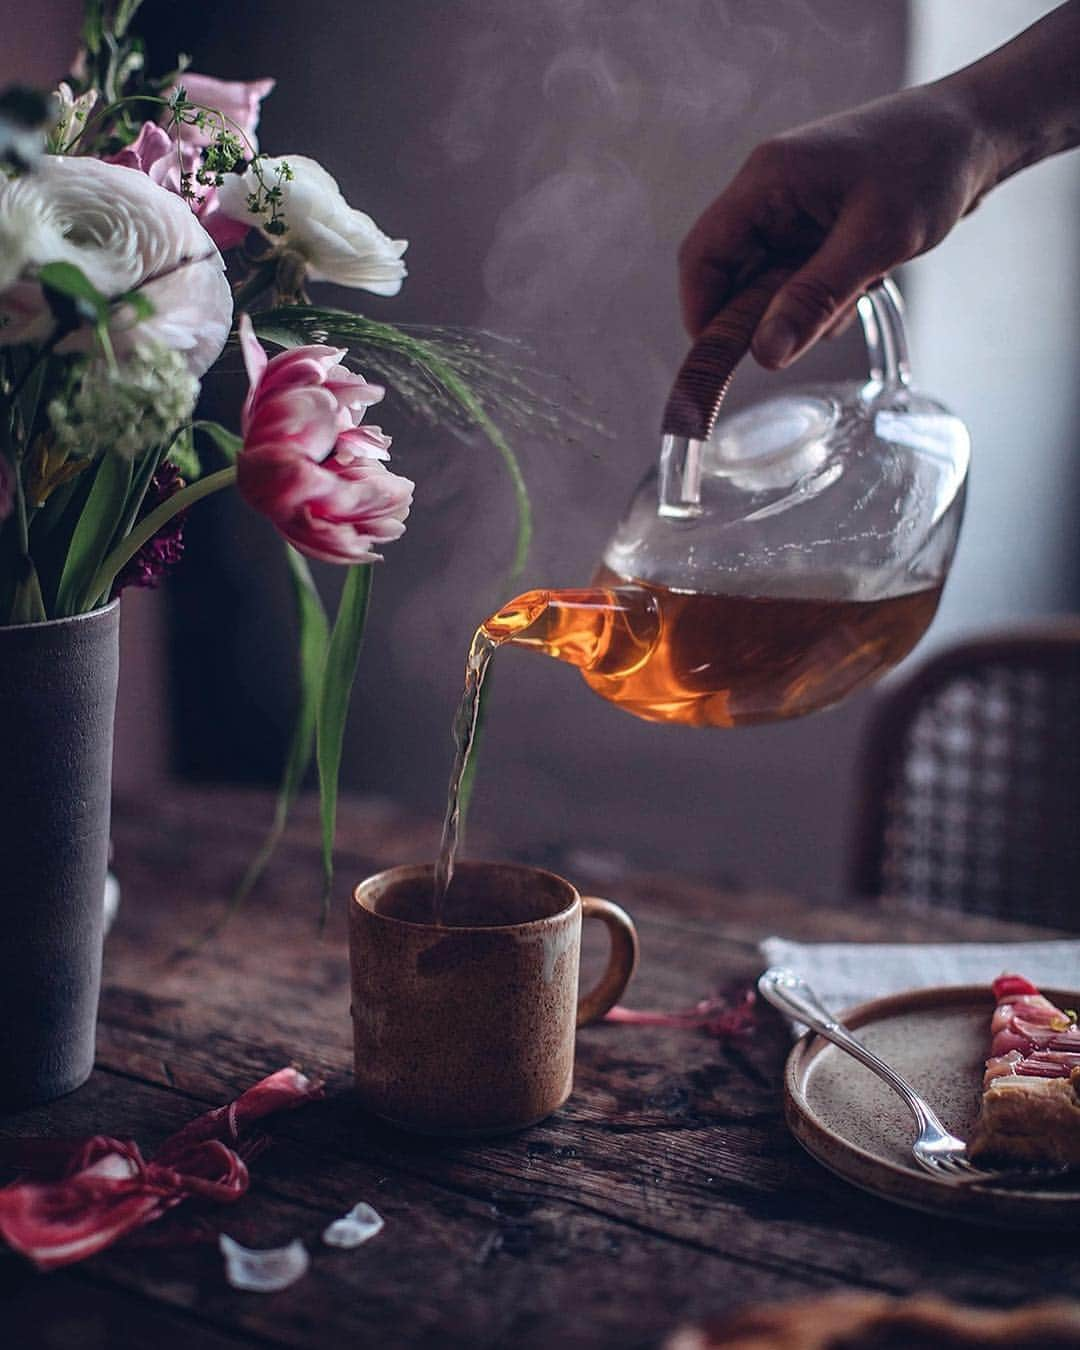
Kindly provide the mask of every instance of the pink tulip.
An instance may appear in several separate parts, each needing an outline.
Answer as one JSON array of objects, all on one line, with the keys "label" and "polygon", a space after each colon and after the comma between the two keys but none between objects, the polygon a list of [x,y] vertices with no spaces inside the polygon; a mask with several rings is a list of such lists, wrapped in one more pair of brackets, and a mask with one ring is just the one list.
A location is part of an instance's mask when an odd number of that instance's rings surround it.
[{"label": "pink tulip", "polygon": [[400,538],[412,499],[413,483],[386,469],[390,439],[377,427],[360,425],[365,410],[381,399],[384,391],[340,364],[346,350],[314,345],[293,349],[268,359],[246,314],[239,322],[239,335],[250,386],[242,415],[243,447],[237,461],[237,485],[246,502],[268,517],[291,544],[309,557],[329,562],[356,563],[379,560],[373,546]]}]

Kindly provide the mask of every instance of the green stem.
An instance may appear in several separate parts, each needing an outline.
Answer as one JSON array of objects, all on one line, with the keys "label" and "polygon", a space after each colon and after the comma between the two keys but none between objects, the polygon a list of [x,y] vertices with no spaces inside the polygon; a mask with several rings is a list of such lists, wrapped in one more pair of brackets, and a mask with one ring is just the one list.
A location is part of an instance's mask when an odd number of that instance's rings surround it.
[{"label": "green stem", "polygon": [[171,101],[161,96],[145,94],[134,94],[121,97],[109,102],[102,108],[92,114],[67,144],[63,147],[62,154],[67,155],[71,154],[78,143],[97,122],[104,125],[109,117],[127,104],[141,102],[169,107]]},{"label": "green stem", "polygon": [[117,574],[136,553],[176,514],[187,509],[201,499],[232,485],[236,478],[236,466],[229,466],[196,481],[170,497],[142,520],[123,541],[112,550],[101,565],[90,588],[90,606],[97,605],[108,592]]},{"label": "green stem", "polygon": [[15,467],[15,501],[16,515],[20,553],[25,557],[29,558],[29,527],[25,491],[22,472],[21,456]]}]

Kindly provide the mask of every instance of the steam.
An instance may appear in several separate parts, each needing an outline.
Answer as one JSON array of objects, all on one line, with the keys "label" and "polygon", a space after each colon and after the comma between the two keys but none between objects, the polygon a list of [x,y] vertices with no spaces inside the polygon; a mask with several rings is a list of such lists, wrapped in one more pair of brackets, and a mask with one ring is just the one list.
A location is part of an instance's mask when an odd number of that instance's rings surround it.
[{"label": "steam", "polygon": [[[686,230],[760,138],[825,111],[825,105],[867,96],[857,77],[879,63],[884,39],[879,7],[860,7],[856,0],[775,0],[768,4],[702,0],[461,0],[458,39],[444,56],[456,76],[454,92],[431,132],[447,162],[478,192],[477,229],[489,234],[481,273],[487,302],[480,325],[510,336],[522,336],[537,353],[536,366],[549,369],[582,395],[587,412],[608,424],[615,436],[568,446],[537,435],[515,437],[537,513],[533,553],[521,585],[585,583],[637,479],[657,455],[659,412],[685,343],[676,298],[676,251]],[[438,513],[454,563],[414,588],[395,616],[395,655],[409,666],[409,677],[445,691],[456,685],[472,626],[505,596],[501,580],[510,553],[511,513],[508,488],[482,447],[473,456],[456,453],[438,475],[448,499]],[[436,647],[454,654],[447,662],[417,661],[409,654]],[[528,697],[528,676],[517,689],[504,684],[499,702]]]}]

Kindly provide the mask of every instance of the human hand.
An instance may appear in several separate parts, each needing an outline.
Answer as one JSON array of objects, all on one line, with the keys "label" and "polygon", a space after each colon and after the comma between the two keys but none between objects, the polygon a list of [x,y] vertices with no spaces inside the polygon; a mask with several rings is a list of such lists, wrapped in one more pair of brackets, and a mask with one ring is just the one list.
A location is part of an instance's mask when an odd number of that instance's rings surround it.
[{"label": "human hand", "polygon": [[969,101],[947,81],[906,91],[780,135],[756,147],[728,187],[699,218],[679,250],[679,271],[684,323],[695,338],[719,310],[761,270],[783,264],[776,291],[755,332],[751,351],[770,370],[786,366],[825,334],[847,326],[857,297],[885,272],[936,245],[997,179],[999,166]]}]

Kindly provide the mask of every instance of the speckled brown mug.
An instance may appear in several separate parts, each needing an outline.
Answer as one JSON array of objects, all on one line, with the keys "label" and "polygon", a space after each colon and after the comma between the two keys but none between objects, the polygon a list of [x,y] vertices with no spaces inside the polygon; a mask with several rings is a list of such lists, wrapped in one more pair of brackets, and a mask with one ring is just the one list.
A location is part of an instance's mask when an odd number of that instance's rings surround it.
[{"label": "speckled brown mug", "polygon": [[[600,1017],[617,1002],[636,968],[638,942],[630,916],[607,900],[581,896],[571,883],[543,869],[500,863],[462,862],[457,866],[439,927],[432,922],[433,868],[429,865],[398,866],[358,884],[350,908],[350,953],[356,1089],[364,1107],[385,1120],[412,1131],[441,1135],[497,1133],[525,1128],[557,1110],[572,1092],[575,1028]],[[582,917],[598,917],[609,929],[611,948],[607,969],[595,989],[578,999]]]}]

